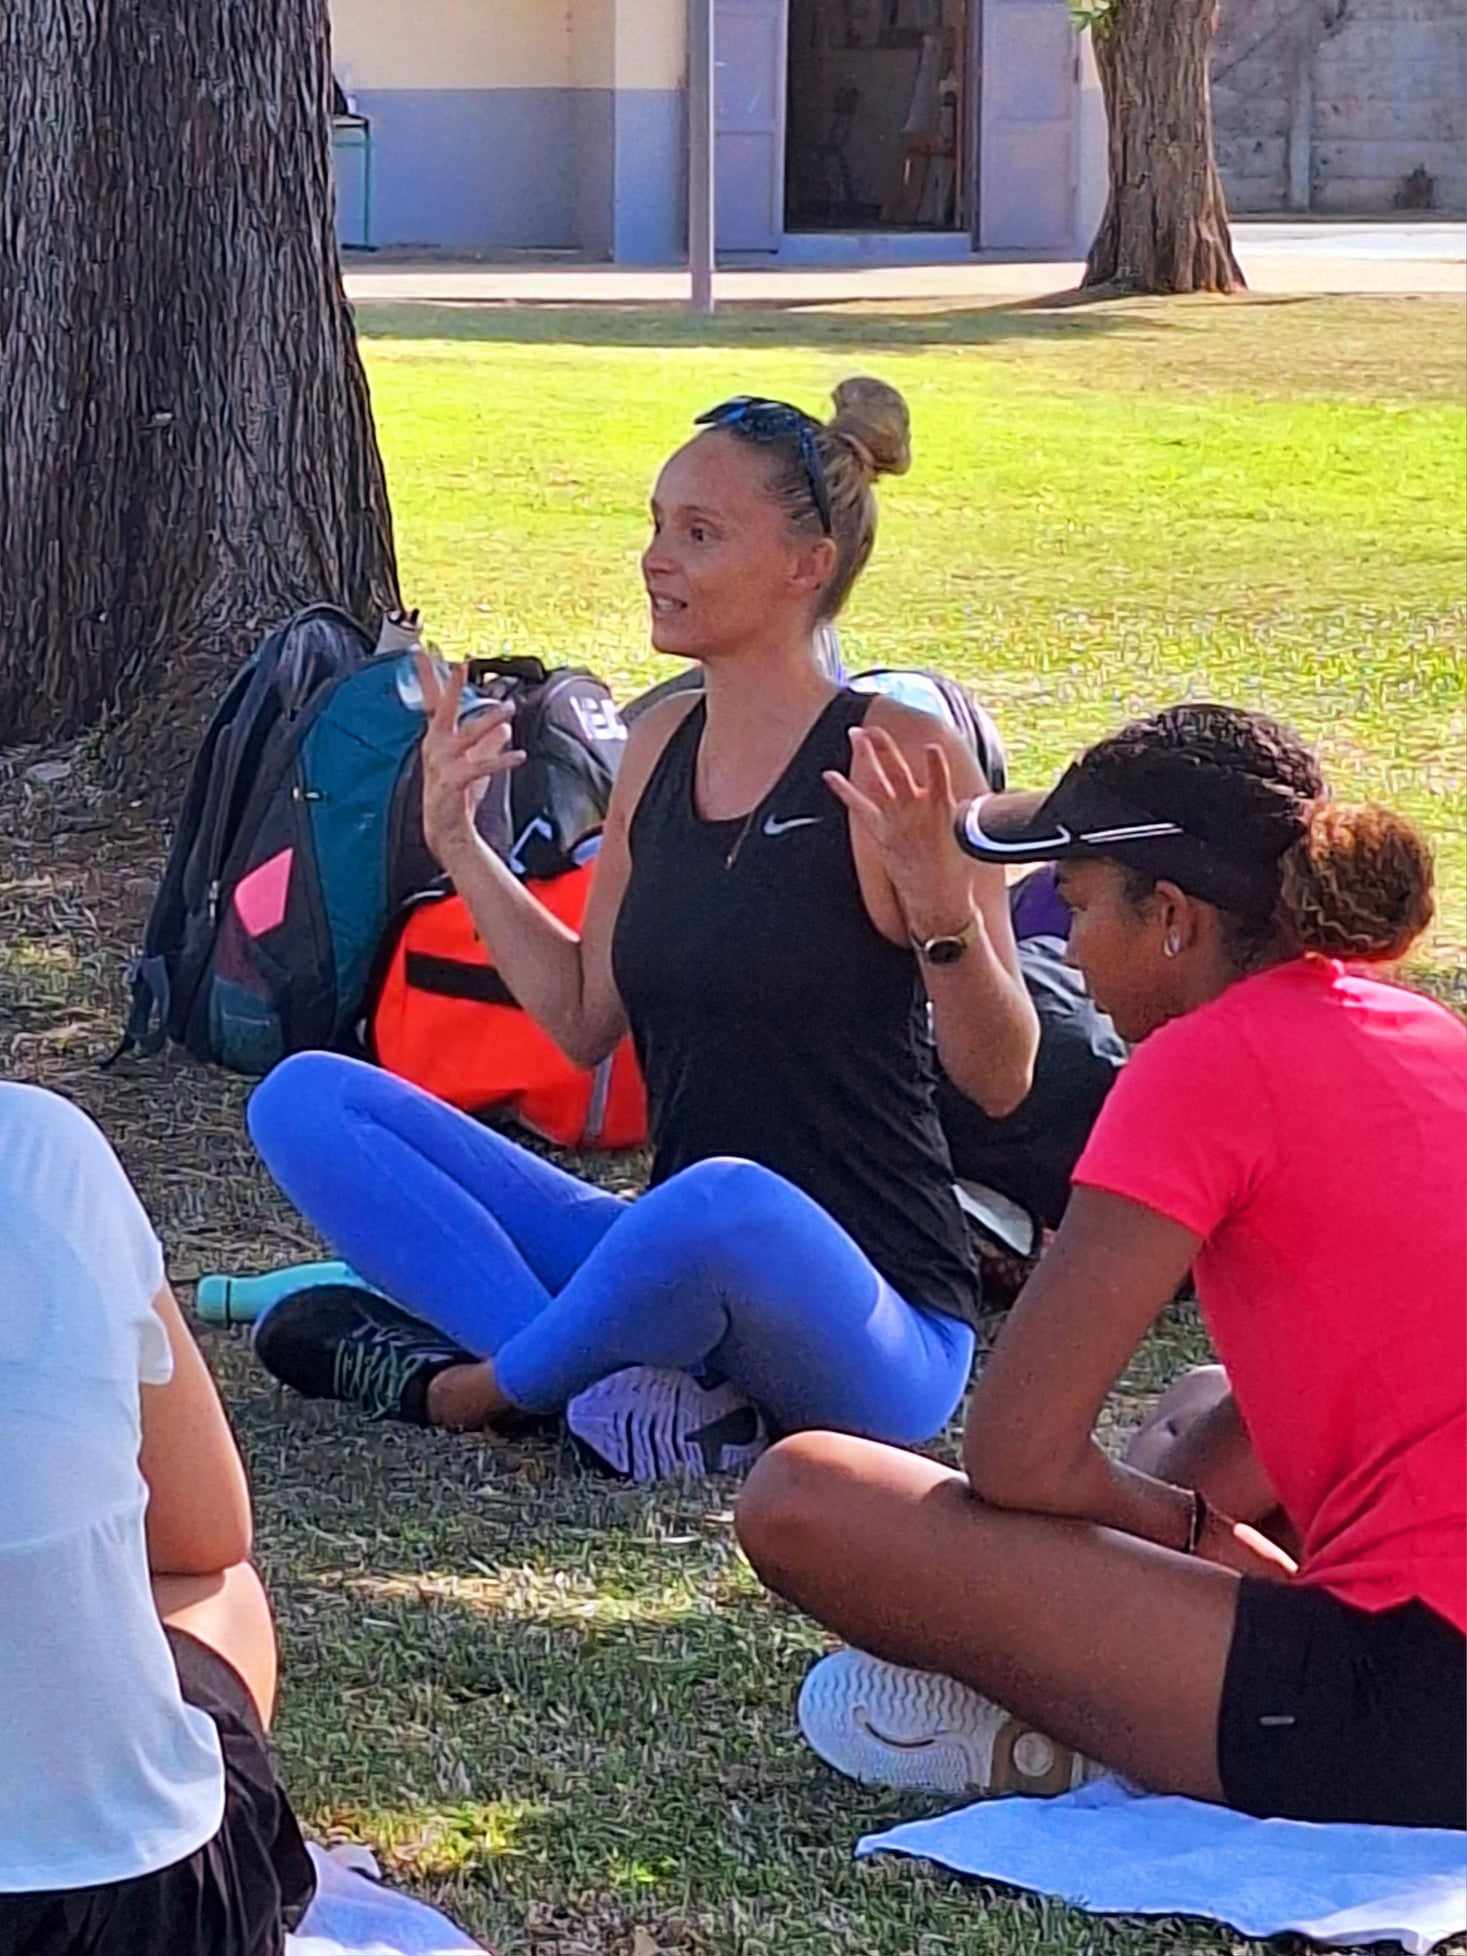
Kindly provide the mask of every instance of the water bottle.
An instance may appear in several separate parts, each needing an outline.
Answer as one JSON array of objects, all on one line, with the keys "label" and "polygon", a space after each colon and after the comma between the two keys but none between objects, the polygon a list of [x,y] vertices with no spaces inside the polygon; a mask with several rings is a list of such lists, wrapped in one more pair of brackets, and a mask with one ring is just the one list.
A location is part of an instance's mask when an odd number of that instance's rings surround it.
[{"label": "water bottle", "polygon": [[[206,1323],[226,1327],[251,1325],[274,1299],[270,1285],[257,1278],[222,1275],[209,1275],[200,1278],[196,1287],[195,1312]],[[341,1262],[322,1262],[291,1266],[285,1288],[292,1291],[320,1284],[341,1282],[351,1274]]]},{"label": "water bottle", "polygon": [[[396,682],[400,700],[408,710],[421,713],[426,711],[416,660],[404,657],[399,664]],[[474,715],[497,703],[483,696],[472,684],[466,684],[460,699],[458,722],[460,727]],[[420,648],[430,661],[441,686],[447,686],[453,669],[435,647]]]},{"label": "water bottle", "polygon": [[[421,712],[426,711],[416,659],[404,656],[399,663],[396,683],[400,699],[405,707],[412,711]],[[441,686],[446,686],[450,676],[449,664],[434,648],[421,648],[430,662]]]}]

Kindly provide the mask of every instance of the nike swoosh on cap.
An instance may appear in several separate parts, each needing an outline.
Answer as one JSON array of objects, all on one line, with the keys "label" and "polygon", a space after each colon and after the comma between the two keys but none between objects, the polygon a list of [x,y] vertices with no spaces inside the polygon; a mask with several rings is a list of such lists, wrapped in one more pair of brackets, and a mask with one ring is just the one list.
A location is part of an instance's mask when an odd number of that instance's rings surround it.
[{"label": "nike swoosh on cap", "polygon": [[774,838],[791,830],[810,825],[818,825],[823,818],[815,817],[802,817],[779,820],[771,814],[766,820],[763,826],[763,831],[766,836]]}]

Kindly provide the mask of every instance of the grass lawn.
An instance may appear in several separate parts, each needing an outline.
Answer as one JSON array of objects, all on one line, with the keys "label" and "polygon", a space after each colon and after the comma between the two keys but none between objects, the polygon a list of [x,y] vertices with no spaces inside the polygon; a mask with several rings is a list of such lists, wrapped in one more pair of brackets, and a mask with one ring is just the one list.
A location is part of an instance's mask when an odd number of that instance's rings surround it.
[{"label": "grass lawn", "polygon": [[[725,313],[712,327],[648,312],[379,307],[359,315],[397,519],[405,591],[451,651],[506,647],[592,663],[626,693],[653,678],[636,570],[648,481],[697,410],[738,391],[818,399],[844,373],[873,370],[903,387],[914,408],[917,467],[886,493],[880,551],[847,619],[854,662],[940,663],[969,679],[1000,718],[1018,781],[1043,781],[1076,746],[1130,714],[1191,692],[1272,707],[1322,744],[1341,792],[1389,797],[1425,821],[1441,845],[1443,913],[1422,970],[1435,987],[1467,1000],[1463,883],[1464,351],[1462,308],[1450,301],[1321,301],[1117,305],[1081,311],[803,310]],[[1114,1923],[948,1881],[912,1864],[853,1865],[854,1839],[924,1805],[851,1788],[821,1770],[797,1743],[791,1704],[819,1633],[761,1597],[731,1542],[729,1486],[637,1493],[591,1481],[552,1443],[505,1447],[383,1429],[274,1395],[233,1335],[205,1339],[230,1400],[257,1484],[261,1557],[281,1614],[286,1686],[278,1737],[306,1821],[375,1846],[395,1874],[514,1956],[1029,1956],[1167,1956],[1243,1949],[1237,1937],[1178,1923]],[[151,893],[156,837],[128,852],[56,812],[60,795],[0,763],[0,1067],[80,1097],[108,1125],[164,1230],[176,1275],[263,1266],[312,1247],[254,1166],[240,1132],[243,1084],[171,1061],[99,1077],[91,1063],[116,1019],[119,965]],[[1141,1352],[1115,1408],[1120,1424],[1203,1346],[1195,1321],[1177,1316]],[[631,1180],[637,1164],[601,1164],[599,1174]]]},{"label": "grass lawn", "polygon": [[910,478],[885,485],[879,552],[846,617],[845,640],[855,663],[940,663],[971,681],[1001,720],[1018,780],[1041,783],[1074,748],[1131,715],[1190,693],[1270,708],[1321,745],[1340,793],[1392,799],[1445,839],[1443,924],[1428,955],[1440,969],[1464,963],[1462,800],[1467,734],[1461,685],[1467,561],[1464,551],[1463,313],[1452,300],[1143,302],[1069,311],[837,308],[723,313],[712,326],[667,312],[379,306],[360,313],[396,513],[405,588],[450,650],[511,648],[585,659],[627,690],[655,676],[636,564],[654,470],[701,409],[737,391],[790,396],[814,408],[845,373],[871,370],[906,391],[914,417],[916,462]]}]

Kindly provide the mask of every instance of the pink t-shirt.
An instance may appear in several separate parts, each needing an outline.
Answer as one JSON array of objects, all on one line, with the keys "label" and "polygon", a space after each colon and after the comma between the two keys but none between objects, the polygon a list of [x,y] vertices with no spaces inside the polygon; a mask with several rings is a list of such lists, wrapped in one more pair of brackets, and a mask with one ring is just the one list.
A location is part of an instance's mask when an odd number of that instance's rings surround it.
[{"label": "pink t-shirt", "polygon": [[1074,1180],[1128,1198],[1178,1222],[1204,1239],[1194,1272],[1202,1310],[1259,1458],[1303,1544],[1300,1576],[1369,1611],[1419,1598],[1457,1625],[1467,1624],[1467,1027],[1434,1002],[1321,959],[1299,959],[1235,983],[1208,1005],[1167,1024],[1139,1045],[1104,1106]]}]

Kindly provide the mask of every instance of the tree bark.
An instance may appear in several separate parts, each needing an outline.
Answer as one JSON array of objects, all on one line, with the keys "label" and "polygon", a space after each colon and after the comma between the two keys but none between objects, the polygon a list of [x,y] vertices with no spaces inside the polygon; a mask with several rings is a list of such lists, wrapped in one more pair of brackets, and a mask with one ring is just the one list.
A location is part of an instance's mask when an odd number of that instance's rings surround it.
[{"label": "tree bark", "polygon": [[1147,293],[1238,292],[1246,283],[1234,256],[1223,191],[1215,160],[1209,70],[1218,0],[1116,0],[1113,10],[1095,29],[1094,42],[1109,128],[1110,193],[1106,213],[1090,252],[1083,284]]},{"label": "tree bark", "polygon": [[333,233],[326,0],[14,0],[0,9],[0,743],[69,735],[107,717],[155,718],[191,662],[240,658],[270,622],[310,599],[334,598],[370,623],[398,594],[386,487]]}]

